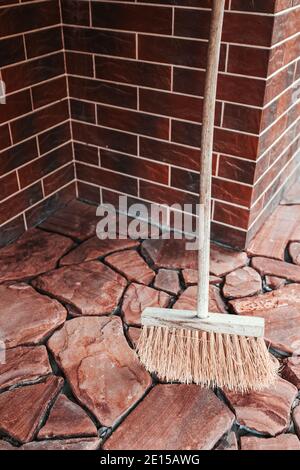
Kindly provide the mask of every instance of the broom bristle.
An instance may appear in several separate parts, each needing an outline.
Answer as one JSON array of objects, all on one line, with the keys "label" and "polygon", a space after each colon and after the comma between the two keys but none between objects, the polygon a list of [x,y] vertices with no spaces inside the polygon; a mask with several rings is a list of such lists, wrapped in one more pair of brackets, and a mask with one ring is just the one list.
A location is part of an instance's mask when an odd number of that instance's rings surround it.
[{"label": "broom bristle", "polygon": [[277,377],[279,366],[277,359],[270,354],[263,338],[248,337],[195,330],[151,326],[143,328],[137,347],[137,351],[141,361],[150,373],[155,373],[159,379],[169,382],[193,383],[207,387],[216,387],[225,388],[229,390],[243,393],[253,390],[260,390],[273,384]]}]

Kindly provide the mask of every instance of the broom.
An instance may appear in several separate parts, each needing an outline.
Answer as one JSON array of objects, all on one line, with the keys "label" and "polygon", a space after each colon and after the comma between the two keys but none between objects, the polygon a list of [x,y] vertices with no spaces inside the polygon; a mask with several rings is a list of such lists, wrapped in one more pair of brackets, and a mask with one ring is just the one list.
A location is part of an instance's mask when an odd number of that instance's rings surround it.
[{"label": "broom", "polygon": [[210,243],[211,183],[213,141],[215,106],[220,49],[225,0],[213,0],[212,15],[208,53],[208,62],[204,98],[202,137],[202,150],[200,180],[200,206],[203,210],[203,230],[201,244],[199,235],[198,266],[198,282],[197,311],[154,308],[147,308],[142,312],[141,323],[143,328],[137,347],[139,358],[149,372],[154,373],[162,380],[170,382],[193,383],[209,387],[224,387],[230,390],[242,392],[261,389],[270,385],[275,381],[278,370],[278,361],[270,355],[264,340],[264,319],[256,317],[209,313],[209,277]]}]

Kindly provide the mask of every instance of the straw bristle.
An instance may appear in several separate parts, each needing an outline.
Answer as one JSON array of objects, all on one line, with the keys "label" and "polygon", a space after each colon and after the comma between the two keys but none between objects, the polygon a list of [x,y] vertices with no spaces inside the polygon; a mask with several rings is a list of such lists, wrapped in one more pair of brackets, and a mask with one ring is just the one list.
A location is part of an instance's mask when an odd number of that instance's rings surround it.
[{"label": "straw bristle", "polygon": [[195,330],[169,328],[152,326],[143,328],[137,347],[137,351],[141,361],[150,373],[155,373],[161,380],[169,382],[193,383],[207,387],[218,387],[244,393],[253,390],[260,390],[273,384],[277,376],[279,365],[277,359],[270,354],[263,338],[248,337]]}]

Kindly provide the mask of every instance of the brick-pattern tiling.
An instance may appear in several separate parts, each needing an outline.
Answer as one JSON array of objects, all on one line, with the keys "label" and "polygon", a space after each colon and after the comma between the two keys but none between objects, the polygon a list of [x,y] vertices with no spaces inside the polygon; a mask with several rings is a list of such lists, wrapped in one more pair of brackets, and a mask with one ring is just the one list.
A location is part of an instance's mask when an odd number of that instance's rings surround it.
[{"label": "brick-pattern tiling", "polygon": [[0,79],[4,81],[6,86],[6,104],[0,104],[0,245],[6,243],[36,223],[61,204],[76,196],[74,178],[74,167],[68,104],[68,98],[60,5],[58,0],[28,1],[0,1]]},{"label": "brick-pattern tiling", "polygon": [[[201,120],[211,5],[211,0],[136,0],[116,1],[82,0],[22,1],[1,2],[0,17],[0,37],[4,47],[0,48],[1,77],[8,82],[9,103],[5,106],[5,116],[0,121],[0,148],[7,157],[0,159],[5,188],[1,193],[6,208],[13,206],[6,231],[12,231],[26,220],[27,226],[36,223],[41,213],[55,207],[55,194],[61,194],[58,199],[69,198],[74,177],[72,159],[75,158],[77,196],[93,202],[115,202],[117,194],[126,194],[134,201],[142,200],[163,204],[198,202]],[[277,204],[283,187],[294,178],[299,163],[300,5],[299,0],[227,0],[221,51],[215,124],[215,140],[213,160],[213,188],[212,234],[215,239],[237,247],[243,248]]]},{"label": "brick-pattern tiling", "polygon": [[[116,193],[128,194],[138,200],[152,201],[159,204],[192,203],[197,201],[202,108],[211,2],[203,0],[141,1],[83,1],[64,0],[63,5],[63,21],[73,134],[76,144],[75,155],[80,197],[104,202],[115,201]],[[297,166],[299,104],[295,99],[299,69],[299,36],[300,6],[298,1],[266,0],[227,1],[221,52],[216,117],[213,192],[213,237],[219,240],[240,247],[244,246],[276,204],[280,191]]]}]

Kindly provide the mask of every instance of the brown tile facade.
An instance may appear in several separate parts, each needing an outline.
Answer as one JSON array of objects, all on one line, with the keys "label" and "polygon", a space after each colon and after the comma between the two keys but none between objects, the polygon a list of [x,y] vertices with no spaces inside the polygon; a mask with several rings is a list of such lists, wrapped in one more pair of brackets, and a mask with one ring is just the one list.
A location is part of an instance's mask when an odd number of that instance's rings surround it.
[{"label": "brown tile facade", "polygon": [[[115,200],[117,194],[127,194],[136,201],[143,200],[160,204],[192,203],[197,201],[202,109],[211,0],[146,0],[129,1],[45,0],[20,2],[16,1],[0,3],[0,55],[1,77],[7,84],[7,104],[0,107],[0,174],[3,178],[2,198],[5,239],[38,221],[39,216],[74,194],[75,178],[78,197],[94,202]],[[244,247],[277,204],[283,188],[292,182],[299,164],[300,26],[300,4],[298,0],[227,0],[221,52],[215,125],[212,231],[215,239],[240,248]]]}]

